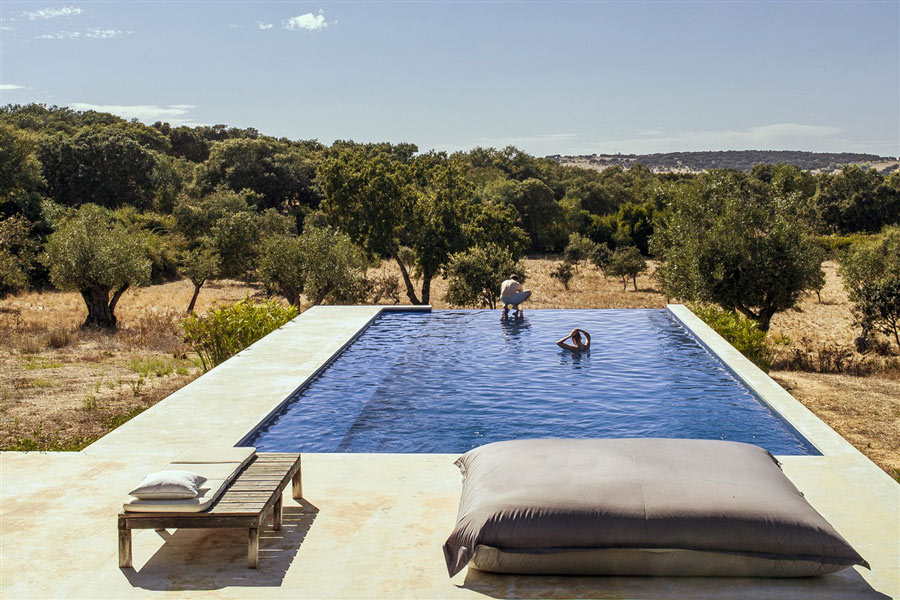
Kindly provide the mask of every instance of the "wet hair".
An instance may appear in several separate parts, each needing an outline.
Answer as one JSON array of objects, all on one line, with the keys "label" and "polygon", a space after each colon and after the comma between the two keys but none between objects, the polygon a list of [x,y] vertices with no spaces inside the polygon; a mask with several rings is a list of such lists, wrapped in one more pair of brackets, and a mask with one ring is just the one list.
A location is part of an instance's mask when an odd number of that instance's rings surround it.
[{"label": "wet hair", "polygon": [[519,279],[518,275],[514,274],[510,276],[510,280],[511,279],[515,281],[519,281]]}]

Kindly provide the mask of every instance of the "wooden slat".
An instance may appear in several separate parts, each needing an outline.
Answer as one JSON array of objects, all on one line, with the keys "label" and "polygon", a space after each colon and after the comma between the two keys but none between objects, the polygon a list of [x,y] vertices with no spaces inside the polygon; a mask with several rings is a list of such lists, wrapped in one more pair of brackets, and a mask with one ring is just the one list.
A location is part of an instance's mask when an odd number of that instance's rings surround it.
[{"label": "wooden slat", "polygon": [[284,490],[300,468],[300,455],[292,453],[263,453],[256,456],[235,479],[210,509],[200,513],[120,513],[118,526],[122,529],[143,528],[209,528],[258,527],[262,517],[271,511]]}]

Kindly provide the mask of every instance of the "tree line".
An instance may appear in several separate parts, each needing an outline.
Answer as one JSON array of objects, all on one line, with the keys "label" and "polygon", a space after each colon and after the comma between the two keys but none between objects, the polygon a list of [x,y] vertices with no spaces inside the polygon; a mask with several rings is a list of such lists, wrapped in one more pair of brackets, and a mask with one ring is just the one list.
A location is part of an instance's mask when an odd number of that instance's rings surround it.
[{"label": "tree line", "polygon": [[[792,305],[802,290],[815,288],[821,278],[821,250],[813,243],[815,234],[877,232],[900,220],[900,173],[885,175],[853,165],[833,174],[814,174],[790,165],[756,165],[748,173],[719,169],[700,174],[654,173],[642,165],[598,171],[567,166],[513,148],[477,148],[463,153],[422,152],[413,144],[337,142],[331,144],[266,136],[249,127],[147,125],[105,113],[31,104],[4,106],[0,119],[0,292],[47,285],[80,291],[89,310],[85,326],[115,327],[115,305],[128,287],[186,277],[194,283],[192,306],[206,281],[221,278],[257,280],[292,303],[357,302],[403,294],[414,304],[429,303],[434,278],[449,278],[448,300],[459,305],[492,305],[498,278],[520,269],[524,254],[565,252],[570,266],[589,259],[627,281],[651,253],[662,260],[661,282],[670,297],[713,301],[754,319],[765,329],[774,313]],[[400,272],[399,280],[366,278],[366,268],[380,260],[391,260]]]}]

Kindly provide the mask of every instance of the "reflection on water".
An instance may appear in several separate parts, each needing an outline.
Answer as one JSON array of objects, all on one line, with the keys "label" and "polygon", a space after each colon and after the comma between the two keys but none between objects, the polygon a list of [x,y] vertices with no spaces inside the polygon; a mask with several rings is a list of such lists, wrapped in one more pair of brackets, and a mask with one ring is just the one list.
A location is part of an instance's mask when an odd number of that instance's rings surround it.
[{"label": "reflection on water", "polygon": [[505,313],[501,312],[500,322],[503,328],[512,335],[518,334],[522,330],[530,329],[530,324],[525,318],[524,314],[520,315],[516,313]]},{"label": "reflection on water", "polygon": [[587,368],[590,364],[591,349],[583,351],[575,351],[565,350],[560,348],[557,354],[559,360],[559,364],[565,366],[567,365],[577,369],[582,367]]},{"label": "reflection on water", "polygon": [[[260,430],[251,444],[263,451],[336,452],[461,452],[490,441],[542,437],[665,437],[725,439],[757,444],[776,454],[810,454],[816,451],[760,402],[664,310],[531,310],[526,317],[489,310],[388,313],[378,318],[344,353],[291,401],[276,418]],[[554,343],[576,325],[592,333],[591,352],[563,351]]]}]

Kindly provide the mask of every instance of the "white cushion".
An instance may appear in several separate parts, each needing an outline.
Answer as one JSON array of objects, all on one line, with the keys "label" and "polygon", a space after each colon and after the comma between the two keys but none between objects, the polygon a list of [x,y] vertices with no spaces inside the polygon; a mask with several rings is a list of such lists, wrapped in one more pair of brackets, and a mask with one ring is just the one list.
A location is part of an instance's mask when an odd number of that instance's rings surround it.
[{"label": "white cushion", "polygon": [[199,447],[187,449],[179,455],[164,470],[188,471],[197,474],[206,479],[205,485],[199,488],[195,497],[175,499],[149,498],[129,501],[124,504],[124,510],[128,512],[200,512],[208,509],[245,465],[253,459],[257,450],[252,447],[222,447],[216,448]]},{"label": "white cushion", "polygon": [[208,478],[191,471],[176,469],[169,469],[155,473],[150,474],[133,490],[129,494],[139,499],[177,500],[195,498],[198,494],[198,488]]},{"label": "white cushion", "polygon": [[150,512],[154,513],[171,512],[200,512],[208,509],[219,496],[229,482],[222,480],[208,480],[200,487],[198,495],[194,498],[177,500],[146,499],[140,499],[125,503],[123,507],[126,512]]}]

